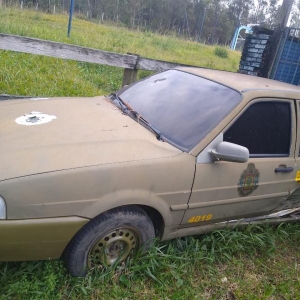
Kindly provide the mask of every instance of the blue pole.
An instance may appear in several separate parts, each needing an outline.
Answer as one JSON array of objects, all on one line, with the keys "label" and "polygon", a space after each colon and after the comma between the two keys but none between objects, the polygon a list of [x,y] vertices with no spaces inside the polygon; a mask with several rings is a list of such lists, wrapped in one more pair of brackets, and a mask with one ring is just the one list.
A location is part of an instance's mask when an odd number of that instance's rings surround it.
[{"label": "blue pole", "polygon": [[239,28],[236,28],[234,36],[231,42],[230,48],[233,50],[235,50],[236,41],[238,37],[239,32]]},{"label": "blue pole", "polygon": [[71,28],[72,24],[72,20],[74,8],[74,1],[76,0],[71,0],[70,6],[69,17],[68,30],[68,32],[67,36],[70,37]]},{"label": "blue pole", "polygon": [[240,26],[240,27],[236,29],[234,36],[231,42],[230,47],[233,50],[235,50],[238,38],[240,31],[244,29],[250,31],[248,32],[252,32],[252,28],[251,26],[247,27],[249,26]]}]

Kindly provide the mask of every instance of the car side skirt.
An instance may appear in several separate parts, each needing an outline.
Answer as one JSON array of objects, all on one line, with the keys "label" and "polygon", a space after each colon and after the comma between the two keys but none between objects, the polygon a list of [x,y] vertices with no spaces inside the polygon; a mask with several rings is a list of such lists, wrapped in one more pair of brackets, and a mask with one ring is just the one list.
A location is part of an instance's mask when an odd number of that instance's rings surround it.
[{"label": "car side skirt", "polygon": [[200,226],[196,226],[180,228],[179,226],[173,226],[165,228],[162,240],[168,240],[182,237],[186,236],[206,234],[215,230],[228,229],[232,229],[237,227],[241,227],[251,225],[275,225],[285,223],[300,222],[300,206],[295,208],[278,211],[274,213],[257,217],[232,220]]}]

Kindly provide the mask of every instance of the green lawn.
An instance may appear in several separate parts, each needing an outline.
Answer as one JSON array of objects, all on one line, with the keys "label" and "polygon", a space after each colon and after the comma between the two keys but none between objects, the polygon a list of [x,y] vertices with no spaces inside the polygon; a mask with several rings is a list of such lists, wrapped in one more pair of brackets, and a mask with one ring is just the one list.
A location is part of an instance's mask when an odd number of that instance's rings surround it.
[{"label": "green lawn", "polygon": [[[135,53],[145,57],[223,70],[237,71],[240,57],[240,52],[228,50],[228,58],[223,58],[215,54],[215,47],[180,39],[170,36],[162,36],[150,32],[130,31],[125,28],[97,24],[74,18],[71,37],[67,38],[68,15],[52,15],[34,11],[6,9],[1,9],[0,14],[0,32],[32,37],[61,42],[121,53]],[[65,60],[26,54],[9,52],[0,50],[0,59],[1,63],[0,74],[0,94],[4,93],[16,95],[49,96],[92,96],[108,93],[119,88],[121,84],[123,75],[123,69],[119,68]],[[147,71],[139,72],[139,77],[144,77],[150,73]]]}]

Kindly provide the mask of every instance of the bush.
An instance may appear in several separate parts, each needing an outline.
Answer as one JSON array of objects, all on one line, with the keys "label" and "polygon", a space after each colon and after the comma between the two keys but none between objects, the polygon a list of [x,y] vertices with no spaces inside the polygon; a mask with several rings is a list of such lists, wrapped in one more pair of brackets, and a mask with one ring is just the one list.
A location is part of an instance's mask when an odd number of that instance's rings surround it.
[{"label": "bush", "polygon": [[227,58],[228,56],[228,50],[226,48],[216,47],[214,51],[214,54],[219,57],[223,58]]}]

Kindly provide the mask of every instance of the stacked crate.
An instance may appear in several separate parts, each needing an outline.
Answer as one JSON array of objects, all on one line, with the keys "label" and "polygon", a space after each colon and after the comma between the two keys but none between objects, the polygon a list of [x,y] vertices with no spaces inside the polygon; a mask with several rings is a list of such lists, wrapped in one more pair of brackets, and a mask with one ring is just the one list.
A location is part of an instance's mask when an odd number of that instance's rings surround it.
[{"label": "stacked crate", "polygon": [[264,76],[264,69],[267,63],[268,56],[270,47],[270,42],[273,31],[272,30],[260,27],[252,27],[253,34],[247,34],[243,50],[239,69],[239,73],[247,74],[257,76]]}]

